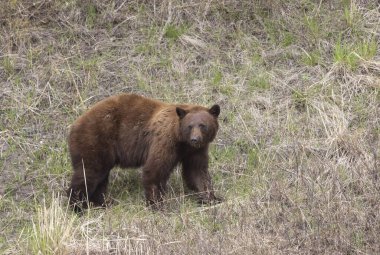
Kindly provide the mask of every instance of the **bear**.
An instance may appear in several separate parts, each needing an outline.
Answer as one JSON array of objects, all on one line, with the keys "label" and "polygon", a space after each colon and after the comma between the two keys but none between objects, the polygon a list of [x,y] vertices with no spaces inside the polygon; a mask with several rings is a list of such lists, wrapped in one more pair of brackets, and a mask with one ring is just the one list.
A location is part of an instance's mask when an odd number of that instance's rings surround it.
[{"label": "bear", "polygon": [[73,171],[70,186],[68,190],[69,202],[74,211],[79,212],[89,207],[88,202],[97,208],[106,206],[105,196],[110,172],[113,167],[118,166],[122,168],[135,168],[142,167],[142,181],[147,206],[157,209],[161,208],[169,177],[176,165],[182,164],[182,177],[185,185],[197,196],[198,200],[201,204],[220,202],[222,199],[215,197],[208,167],[209,160],[208,151],[209,145],[215,138],[219,128],[218,119],[220,112],[220,106],[216,104],[209,108],[197,105],[185,104],[171,104],[133,94],[125,93],[108,97],[97,103],[75,121],[71,127],[68,140],[69,150]]}]

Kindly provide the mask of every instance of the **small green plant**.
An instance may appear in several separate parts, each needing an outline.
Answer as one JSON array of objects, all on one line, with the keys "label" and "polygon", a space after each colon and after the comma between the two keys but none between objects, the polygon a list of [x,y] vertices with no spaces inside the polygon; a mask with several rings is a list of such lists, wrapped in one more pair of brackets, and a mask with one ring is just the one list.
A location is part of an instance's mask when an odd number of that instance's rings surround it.
[{"label": "small green plant", "polygon": [[347,54],[347,47],[346,47],[342,45],[341,44],[339,40],[335,45],[334,50],[334,58],[335,62],[343,62]]},{"label": "small green plant", "polygon": [[346,22],[349,27],[352,27],[353,23],[353,17],[352,12],[351,12],[349,7],[345,6],[344,9],[344,18]]},{"label": "small green plant", "polygon": [[304,20],[307,28],[314,39],[318,38],[320,34],[320,25],[316,18],[314,17],[309,16],[305,16]]},{"label": "small green plant", "polygon": [[169,39],[174,41],[176,40],[185,33],[187,29],[186,28],[185,26],[176,26],[172,24],[168,24],[165,29],[164,36]]},{"label": "small green plant", "polygon": [[13,8],[17,8],[18,2],[18,0],[10,0],[9,2],[11,7]]},{"label": "small green plant", "polygon": [[96,57],[92,58],[84,60],[83,60],[81,64],[84,69],[84,70],[89,71],[96,71],[98,66],[98,58]]},{"label": "small green plant", "polygon": [[215,68],[215,69],[211,71],[211,86],[215,89],[219,91],[219,92],[229,96],[233,94],[234,92],[234,88],[232,84],[227,83],[227,81],[223,81],[224,76],[223,75],[222,71],[221,71],[217,68]]},{"label": "small green plant", "polygon": [[233,86],[231,85],[225,84],[227,85],[220,86],[219,89],[220,92],[228,96],[232,96],[234,92],[235,91]]},{"label": "small green plant", "polygon": [[38,59],[40,52],[37,50],[33,50],[32,48],[30,49],[29,49],[27,53],[27,57],[29,62],[28,66],[29,68],[33,68],[33,66],[34,62]]},{"label": "small green plant", "polygon": [[301,58],[301,62],[309,66],[315,66],[319,64],[321,56],[320,57],[320,52],[317,50],[315,50],[309,53],[305,51],[304,52]]},{"label": "small green plant", "polygon": [[282,45],[286,47],[286,46],[290,46],[290,45],[294,44],[295,40],[295,38],[293,34],[289,32],[286,32],[283,37],[282,44]]},{"label": "small green plant", "polygon": [[334,52],[334,62],[342,64],[353,70],[357,68],[361,60],[368,60],[372,59],[375,55],[377,50],[377,44],[375,40],[367,41],[360,41],[352,45],[349,45],[341,42],[340,38],[335,45]]},{"label": "small green plant", "polygon": [[87,72],[91,72],[95,74],[98,69],[99,63],[99,61],[101,58],[102,57],[94,55],[96,56],[92,56],[85,58],[79,57],[81,58],[75,58],[74,60],[75,65],[76,63],[77,68]]},{"label": "small green plant", "polygon": [[135,48],[136,53],[143,54],[153,54],[155,52],[155,48],[153,44],[145,42],[142,43]]},{"label": "small green plant", "polygon": [[148,83],[142,76],[138,76],[137,79],[137,84],[138,88],[142,90],[143,91],[150,91],[151,89]]},{"label": "small green plant", "polygon": [[354,28],[355,22],[356,24],[358,17],[357,19],[358,13],[357,8],[354,1],[348,0],[343,0],[343,4],[344,8],[343,15],[345,21],[348,27],[353,28]]},{"label": "small green plant", "polygon": [[248,81],[249,88],[252,90],[266,90],[270,88],[270,82],[268,76],[265,74],[259,74]]},{"label": "small green plant", "polygon": [[264,27],[265,33],[266,33],[268,38],[274,43],[278,43],[279,41],[279,35],[280,31],[278,27],[278,26],[273,19],[269,19],[269,18],[264,20]]},{"label": "small green plant", "polygon": [[359,56],[365,60],[369,60],[373,58],[376,54],[378,45],[376,41],[377,40],[372,39],[372,40],[364,42],[358,43],[356,46],[356,50]]},{"label": "small green plant", "polygon": [[365,234],[360,230],[356,230],[352,235],[352,240],[356,247],[362,248],[364,246],[365,242]]},{"label": "small green plant", "polygon": [[215,232],[219,231],[224,228],[221,219],[212,214],[200,213],[200,214],[194,217],[202,226],[204,228],[208,230],[208,231]]},{"label": "small green plant", "polygon": [[307,107],[308,103],[308,96],[309,98],[308,93],[297,90],[293,90],[292,94],[292,98],[295,106],[297,109],[303,110]]},{"label": "small green plant", "polygon": [[97,16],[97,11],[95,5],[91,4],[90,3],[87,7],[86,20],[86,26],[91,29],[92,28],[94,27],[96,18]]},{"label": "small green plant", "polygon": [[249,174],[244,173],[240,175],[239,175],[236,180],[236,185],[233,187],[234,191],[233,189],[234,196],[244,196],[242,197],[252,194],[254,189],[253,188],[254,182],[253,177],[250,172]]},{"label": "small green plant", "polygon": [[222,149],[217,149],[215,152],[215,156],[218,161],[224,162],[228,162],[235,159],[237,154],[237,152],[236,147],[232,146],[229,146]]},{"label": "small green plant", "polygon": [[259,150],[255,148],[251,148],[253,149],[250,149],[248,155],[247,164],[248,168],[254,168],[258,166],[259,162]]},{"label": "small green plant", "polygon": [[335,45],[334,52],[334,61],[341,64],[345,65],[351,68],[352,69],[356,68],[358,64],[358,56],[352,51],[350,46],[346,44],[343,44],[340,39],[339,39]]},{"label": "small green plant", "polygon": [[12,59],[8,57],[4,57],[2,63],[2,65],[4,69],[6,74],[9,76],[13,75],[15,72],[15,68],[14,63]]},{"label": "small green plant", "polygon": [[212,85],[217,86],[218,84],[219,86],[223,78],[223,75],[221,71],[217,70],[216,70],[213,75],[212,80]]},{"label": "small green plant", "polygon": [[263,59],[261,55],[257,53],[254,53],[252,56],[251,61],[253,65],[258,66],[262,64],[263,63]]},{"label": "small green plant", "polygon": [[156,43],[159,37],[161,30],[159,26],[152,26],[148,28],[142,28],[140,31],[143,35],[145,39],[136,45],[135,49],[136,53],[140,54],[153,55],[159,52],[160,48],[159,50],[156,46]]}]

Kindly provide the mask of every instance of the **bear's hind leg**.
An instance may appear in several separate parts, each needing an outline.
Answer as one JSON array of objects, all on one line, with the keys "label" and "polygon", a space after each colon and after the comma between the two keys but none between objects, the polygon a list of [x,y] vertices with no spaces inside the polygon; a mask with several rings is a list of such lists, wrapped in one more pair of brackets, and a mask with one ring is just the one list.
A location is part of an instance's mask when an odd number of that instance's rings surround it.
[{"label": "bear's hind leg", "polygon": [[76,212],[80,212],[84,209],[88,209],[88,202],[97,203],[93,199],[94,192],[95,192],[98,186],[104,179],[104,174],[97,174],[88,172],[85,177],[81,169],[75,171],[73,175],[70,187],[68,191],[69,199],[70,204]]},{"label": "bear's hind leg", "polygon": [[108,184],[108,180],[109,174],[107,174],[105,178],[98,184],[90,199],[89,199],[94,205],[95,206],[105,207],[106,205],[105,197],[107,189]]}]

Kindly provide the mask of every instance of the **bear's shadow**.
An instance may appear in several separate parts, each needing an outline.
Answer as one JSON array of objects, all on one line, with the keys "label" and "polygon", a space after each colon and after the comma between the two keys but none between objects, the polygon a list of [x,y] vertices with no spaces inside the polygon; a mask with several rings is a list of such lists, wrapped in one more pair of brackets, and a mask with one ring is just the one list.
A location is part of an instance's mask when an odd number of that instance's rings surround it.
[{"label": "bear's shadow", "polygon": [[112,204],[127,203],[135,203],[144,200],[144,190],[141,181],[141,171],[136,169],[122,169],[117,167],[113,169],[110,173],[107,194],[107,198],[111,200]]},{"label": "bear's shadow", "polygon": [[[110,172],[108,188],[106,196],[106,200],[111,201],[113,206],[120,204],[126,205],[127,204],[141,205],[145,205],[145,200],[144,189],[142,183],[142,176],[141,169],[123,169],[116,167]],[[174,170],[169,179],[167,184],[168,188],[165,197],[165,204],[176,207],[179,206],[179,203],[183,203],[185,191],[183,185],[182,178],[179,170],[177,166]],[[173,205],[177,203],[177,206]]]}]

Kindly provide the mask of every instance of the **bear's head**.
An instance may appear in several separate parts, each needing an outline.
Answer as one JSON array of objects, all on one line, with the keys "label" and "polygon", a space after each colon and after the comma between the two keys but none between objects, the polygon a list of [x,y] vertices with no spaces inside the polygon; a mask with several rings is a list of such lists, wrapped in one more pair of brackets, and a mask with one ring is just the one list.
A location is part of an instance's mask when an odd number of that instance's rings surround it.
[{"label": "bear's head", "polygon": [[180,107],[176,107],[176,111],[178,116],[180,120],[180,132],[181,140],[186,143],[195,148],[200,148],[205,147],[208,143],[212,142],[215,137],[218,130],[218,118],[220,111],[219,105],[213,105],[210,109],[199,107],[190,108],[188,109]]}]

